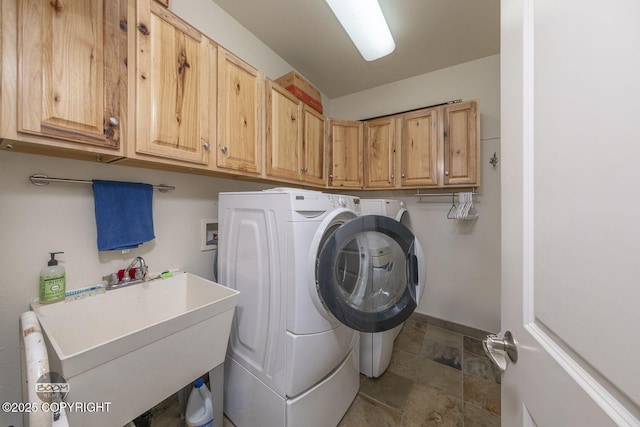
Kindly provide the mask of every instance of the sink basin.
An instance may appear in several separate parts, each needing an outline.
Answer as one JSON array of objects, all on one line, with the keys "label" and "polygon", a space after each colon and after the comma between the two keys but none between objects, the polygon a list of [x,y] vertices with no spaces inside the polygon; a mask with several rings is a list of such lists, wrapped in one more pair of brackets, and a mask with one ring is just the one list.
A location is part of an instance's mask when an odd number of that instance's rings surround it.
[{"label": "sink basin", "polygon": [[47,343],[51,371],[61,373],[66,379],[70,390],[65,402],[110,402],[108,412],[70,412],[69,417],[70,425],[123,425],[211,369],[223,363],[238,292],[189,273],[182,273],[166,279],[158,279],[80,299],[45,305],[32,302],[32,309],[36,312]]}]

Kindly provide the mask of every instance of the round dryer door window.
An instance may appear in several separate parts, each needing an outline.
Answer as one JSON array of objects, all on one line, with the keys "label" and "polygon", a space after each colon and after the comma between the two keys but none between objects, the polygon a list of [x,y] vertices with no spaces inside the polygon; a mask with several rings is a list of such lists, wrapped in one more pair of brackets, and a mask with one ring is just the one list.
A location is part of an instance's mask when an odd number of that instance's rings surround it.
[{"label": "round dryer door window", "polygon": [[339,321],[355,330],[363,332],[377,332],[391,329],[405,321],[416,308],[416,288],[418,281],[418,262],[415,252],[415,237],[409,229],[394,219],[382,216],[370,215],[356,218],[335,229],[320,248],[316,268],[316,284],[319,295],[324,305]]}]

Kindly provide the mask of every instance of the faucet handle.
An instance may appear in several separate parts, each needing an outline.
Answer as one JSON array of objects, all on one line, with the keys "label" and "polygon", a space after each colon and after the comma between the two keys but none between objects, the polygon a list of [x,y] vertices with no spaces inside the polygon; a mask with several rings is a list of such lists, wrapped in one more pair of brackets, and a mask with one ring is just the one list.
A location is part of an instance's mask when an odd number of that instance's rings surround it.
[{"label": "faucet handle", "polygon": [[148,272],[148,267],[143,257],[138,257],[140,266],[138,270],[136,272],[136,278],[141,278],[139,279],[145,278]]},{"label": "faucet handle", "polygon": [[135,269],[134,277],[137,281],[137,279],[142,279],[146,276],[147,272],[148,269],[146,265],[144,265],[139,268]]},{"label": "faucet handle", "polygon": [[119,282],[117,273],[112,273],[110,274],[102,277],[103,282],[104,281],[106,281],[108,286],[116,285]]}]

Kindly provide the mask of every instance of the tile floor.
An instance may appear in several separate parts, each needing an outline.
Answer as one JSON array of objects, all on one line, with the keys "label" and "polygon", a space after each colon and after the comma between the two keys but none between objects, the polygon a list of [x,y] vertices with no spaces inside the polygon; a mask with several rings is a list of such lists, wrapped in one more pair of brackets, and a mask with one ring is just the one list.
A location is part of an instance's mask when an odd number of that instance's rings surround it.
[{"label": "tile floor", "polygon": [[[416,313],[407,320],[395,343],[390,367],[380,378],[372,379],[362,376],[359,393],[338,427],[417,426],[462,426],[466,427],[487,426],[500,426],[500,373],[484,354],[481,342],[487,332],[445,322]],[[173,396],[152,410],[152,427],[176,427],[185,425],[181,419],[177,398]],[[225,417],[223,427],[233,427],[232,423]]]},{"label": "tile floor", "polygon": [[360,392],[338,427],[417,426],[462,426],[466,427],[485,426],[500,426],[500,372],[484,354],[480,340],[488,334],[482,331],[446,322],[416,313],[408,319],[395,343],[391,362],[387,371],[376,380],[361,376]]}]

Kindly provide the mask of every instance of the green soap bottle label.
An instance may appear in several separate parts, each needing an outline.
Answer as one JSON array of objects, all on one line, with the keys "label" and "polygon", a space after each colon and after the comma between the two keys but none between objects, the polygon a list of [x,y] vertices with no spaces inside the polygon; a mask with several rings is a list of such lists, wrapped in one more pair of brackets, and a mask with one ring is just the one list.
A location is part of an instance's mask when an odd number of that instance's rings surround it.
[{"label": "green soap bottle label", "polygon": [[52,302],[63,299],[65,296],[65,274],[64,273],[55,275],[47,276],[40,276],[40,302]]}]

